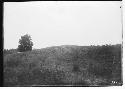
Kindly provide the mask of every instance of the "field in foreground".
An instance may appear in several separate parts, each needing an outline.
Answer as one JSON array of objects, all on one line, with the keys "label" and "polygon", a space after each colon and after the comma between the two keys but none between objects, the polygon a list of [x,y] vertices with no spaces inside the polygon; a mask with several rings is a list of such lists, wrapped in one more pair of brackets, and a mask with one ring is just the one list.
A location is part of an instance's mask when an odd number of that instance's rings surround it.
[{"label": "field in foreground", "polygon": [[122,61],[121,63],[122,57],[121,46],[122,45],[118,44],[117,45],[113,45],[93,46],[79,46],[67,45],[50,47],[34,50],[28,52],[18,53],[16,52],[8,54],[4,53],[4,86],[30,86],[55,85],[59,86],[60,85],[65,85],[76,86],[74,85],[81,86],[109,86],[114,85],[121,86],[122,84]]}]

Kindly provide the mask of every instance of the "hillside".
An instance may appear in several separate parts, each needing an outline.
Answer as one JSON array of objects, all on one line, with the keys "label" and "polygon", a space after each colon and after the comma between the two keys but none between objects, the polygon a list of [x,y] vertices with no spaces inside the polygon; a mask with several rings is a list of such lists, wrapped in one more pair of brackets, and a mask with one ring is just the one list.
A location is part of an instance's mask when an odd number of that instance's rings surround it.
[{"label": "hillside", "polygon": [[35,86],[40,85],[38,86],[47,85],[65,85],[94,86],[107,85],[105,86],[114,85],[122,85],[121,64],[122,66],[121,59],[122,55],[121,50],[121,45],[119,44],[117,45],[113,45],[93,46],[84,46],[66,45],[49,47],[41,49],[35,50],[34,50],[27,52],[18,53],[16,52],[9,54],[4,55],[4,86]]}]

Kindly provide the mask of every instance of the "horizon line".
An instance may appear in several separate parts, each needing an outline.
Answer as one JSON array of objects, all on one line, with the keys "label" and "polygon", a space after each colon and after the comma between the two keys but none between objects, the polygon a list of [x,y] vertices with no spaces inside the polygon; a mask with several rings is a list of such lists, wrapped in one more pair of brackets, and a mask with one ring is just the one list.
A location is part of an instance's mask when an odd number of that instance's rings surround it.
[{"label": "horizon line", "polygon": [[[113,45],[122,45],[124,43],[118,43],[114,44],[96,44],[84,45],[56,45],[44,47],[43,48],[53,47],[60,46],[100,46]],[[13,49],[17,49],[19,47],[15,48],[4,48],[3,46],[3,50],[6,49],[8,50]],[[32,47],[32,51],[34,49],[43,49],[41,48],[36,48]]]}]

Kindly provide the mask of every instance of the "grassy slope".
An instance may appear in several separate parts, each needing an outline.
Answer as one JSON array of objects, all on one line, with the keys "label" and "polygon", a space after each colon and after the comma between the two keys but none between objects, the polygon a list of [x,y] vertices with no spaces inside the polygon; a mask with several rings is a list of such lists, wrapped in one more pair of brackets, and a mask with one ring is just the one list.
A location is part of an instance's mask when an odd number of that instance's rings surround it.
[{"label": "grassy slope", "polygon": [[7,86],[18,86],[45,85],[103,85],[111,85],[113,81],[117,82],[112,84],[120,85],[122,84],[121,75],[121,45],[105,46],[74,46],[69,45],[71,46],[66,45],[68,46],[60,46],[50,47],[39,50],[34,50],[30,52],[18,53],[9,54],[4,56],[4,85]]}]

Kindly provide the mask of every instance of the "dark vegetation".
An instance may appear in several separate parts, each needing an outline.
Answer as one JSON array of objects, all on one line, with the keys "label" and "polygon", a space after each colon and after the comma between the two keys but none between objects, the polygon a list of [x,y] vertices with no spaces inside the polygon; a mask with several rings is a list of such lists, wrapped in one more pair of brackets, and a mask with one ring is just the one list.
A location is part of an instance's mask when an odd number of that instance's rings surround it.
[{"label": "dark vegetation", "polygon": [[5,55],[16,53],[18,52],[17,49],[11,49],[7,50],[9,49],[4,49],[3,52],[4,56]]},{"label": "dark vegetation", "polygon": [[57,46],[34,50],[25,52],[17,53],[17,50],[4,50],[4,86],[36,86],[41,85],[39,86],[46,85],[71,85],[76,86],[74,85],[85,86],[103,86],[118,85],[122,85],[122,61],[121,63],[122,57],[122,49],[120,44],[116,44],[118,45],[113,45],[93,46],[74,46],[70,45],[64,46]]},{"label": "dark vegetation", "polygon": [[21,39],[19,39],[18,51],[20,52],[31,51],[32,49],[33,43],[30,35],[26,34],[27,35],[21,36]]}]

